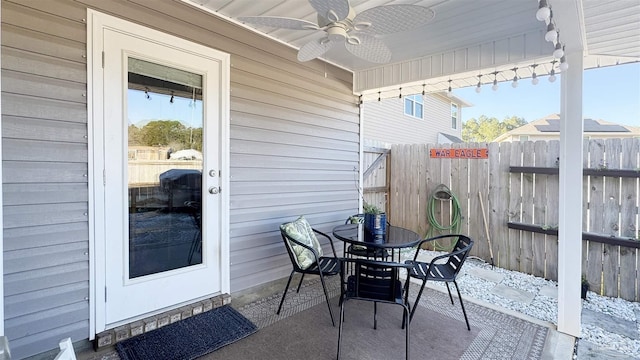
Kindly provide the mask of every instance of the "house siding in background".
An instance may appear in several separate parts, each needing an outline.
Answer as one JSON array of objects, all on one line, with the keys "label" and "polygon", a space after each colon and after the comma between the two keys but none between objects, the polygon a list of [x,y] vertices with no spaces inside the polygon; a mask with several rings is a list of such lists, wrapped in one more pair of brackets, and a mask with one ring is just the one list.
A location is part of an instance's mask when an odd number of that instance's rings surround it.
[{"label": "house siding in background", "polygon": [[[353,185],[353,168],[359,168],[359,118],[358,99],[352,93],[352,73],[315,61],[300,64],[293,49],[266,41],[260,36],[177,1],[136,0],[125,2],[90,0],[21,1],[5,0],[2,4],[2,95],[5,329],[14,358],[18,359],[54,349],[62,338],[69,337],[76,341],[90,338],[90,300],[98,301],[91,292],[91,271],[89,215],[93,210],[89,196],[88,149],[87,56],[87,7],[214,48],[231,54],[230,187],[230,225],[231,293],[286,276],[291,268],[278,229],[279,224],[304,214],[315,227],[327,231],[358,209],[358,194]],[[424,106],[428,119],[436,106]]]},{"label": "house siding in background", "polygon": [[[462,119],[461,114],[462,108],[466,103],[437,94],[424,94],[423,119],[405,115],[404,110],[404,98],[389,98],[378,101],[364,102],[363,107],[363,130],[365,139],[391,144],[432,143],[438,143],[438,134],[441,133],[461,138]],[[458,103],[458,116],[456,129],[452,128],[451,107],[452,102]]]}]

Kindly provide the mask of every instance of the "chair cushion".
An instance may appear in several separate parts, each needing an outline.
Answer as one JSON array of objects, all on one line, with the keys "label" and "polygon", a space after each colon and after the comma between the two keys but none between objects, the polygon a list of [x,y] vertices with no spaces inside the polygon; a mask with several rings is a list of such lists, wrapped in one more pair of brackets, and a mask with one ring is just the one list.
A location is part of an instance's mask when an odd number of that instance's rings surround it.
[{"label": "chair cushion", "polygon": [[[323,255],[321,246],[311,226],[302,215],[298,219],[292,222],[281,225],[281,229],[285,234],[293,239],[311,247],[314,249],[319,257]],[[311,251],[303,247],[287,240],[287,244],[291,249],[295,255],[295,259],[299,267],[304,270],[310,267],[315,261],[313,254]]]}]

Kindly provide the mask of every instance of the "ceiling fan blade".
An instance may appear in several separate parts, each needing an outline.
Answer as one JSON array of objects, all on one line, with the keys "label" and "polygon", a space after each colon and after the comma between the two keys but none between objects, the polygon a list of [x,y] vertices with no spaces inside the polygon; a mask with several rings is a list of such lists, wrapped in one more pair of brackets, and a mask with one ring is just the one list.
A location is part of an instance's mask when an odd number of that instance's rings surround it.
[{"label": "ceiling fan blade", "polygon": [[252,24],[280,28],[296,30],[315,30],[319,29],[315,23],[308,21],[299,19],[283,17],[263,16],[245,16],[241,17],[238,17],[238,20],[244,22]]},{"label": "ceiling fan blade", "polygon": [[330,49],[335,43],[331,41],[326,37],[321,38],[312,40],[300,48],[297,57],[298,60],[302,62],[308,61],[316,58],[322,55]]},{"label": "ceiling fan blade", "polygon": [[391,59],[391,51],[381,40],[369,35],[361,33],[353,37],[359,39],[359,44],[351,39],[345,43],[347,50],[354,55],[358,57],[373,63],[388,63]]},{"label": "ceiling fan blade", "polygon": [[322,17],[332,22],[335,22],[343,20],[348,16],[350,8],[349,1],[347,0],[308,0],[312,6],[318,13]]},{"label": "ceiling fan blade", "polygon": [[354,28],[358,31],[366,31],[367,33],[379,35],[384,34],[388,34],[405,31],[417,28],[424,25],[433,19],[435,15],[434,11],[423,6],[404,4],[379,6],[363,11],[354,18]]}]

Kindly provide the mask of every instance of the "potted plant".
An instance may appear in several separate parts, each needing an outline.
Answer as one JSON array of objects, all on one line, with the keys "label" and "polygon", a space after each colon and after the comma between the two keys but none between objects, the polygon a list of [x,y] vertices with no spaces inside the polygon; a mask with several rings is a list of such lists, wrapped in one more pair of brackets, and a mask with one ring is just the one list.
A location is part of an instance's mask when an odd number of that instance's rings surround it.
[{"label": "potted plant", "polygon": [[363,207],[365,216],[364,223],[365,227],[371,234],[376,235],[383,235],[386,231],[386,214],[380,209],[376,206],[371,204],[365,203]]},{"label": "potted plant", "polygon": [[589,284],[585,275],[582,275],[581,284],[581,297],[582,299],[586,299],[587,293],[589,290]]}]

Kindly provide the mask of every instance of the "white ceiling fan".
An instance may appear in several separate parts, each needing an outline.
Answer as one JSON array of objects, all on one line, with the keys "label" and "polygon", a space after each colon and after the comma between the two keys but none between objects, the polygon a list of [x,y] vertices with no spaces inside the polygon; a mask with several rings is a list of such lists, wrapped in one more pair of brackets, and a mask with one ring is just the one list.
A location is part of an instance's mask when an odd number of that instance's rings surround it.
[{"label": "white ceiling fan", "polygon": [[350,5],[348,0],[308,0],[318,14],[317,24],[309,21],[294,18],[267,16],[254,16],[238,17],[239,20],[250,24],[297,30],[322,30],[324,34],[302,46],[299,50],[297,58],[302,62],[311,60],[321,56],[337,43],[344,43],[347,50],[353,55],[373,63],[388,63],[391,59],[391,52],[385,43],[375,36],[411,30],[424,25],[433,19],[435,15],[434,11],[423,6],[404,4],[385,5],[372,8],[357,14]]}]

